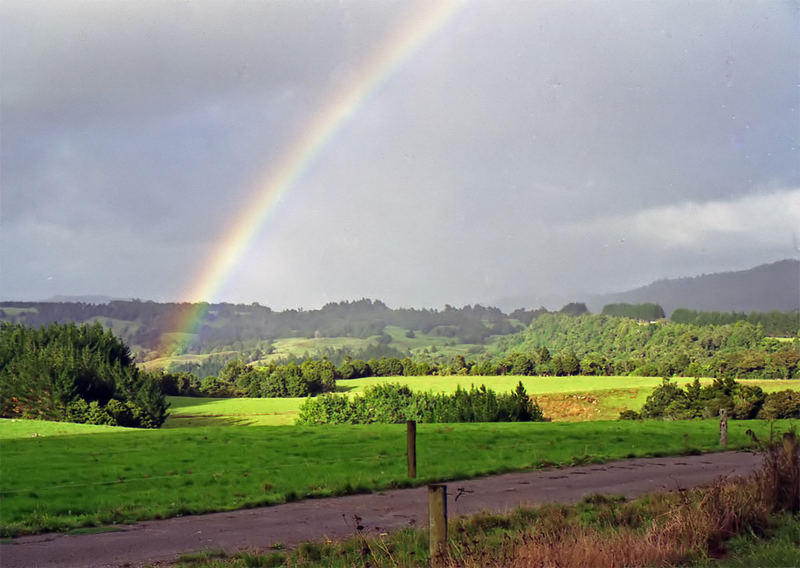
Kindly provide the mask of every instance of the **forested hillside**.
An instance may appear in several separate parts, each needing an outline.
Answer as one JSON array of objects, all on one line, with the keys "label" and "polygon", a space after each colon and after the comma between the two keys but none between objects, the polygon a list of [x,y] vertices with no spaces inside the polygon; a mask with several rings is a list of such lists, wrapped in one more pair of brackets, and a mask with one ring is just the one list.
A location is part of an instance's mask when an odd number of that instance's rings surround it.
[{"label": "forested hillside", "polygon": [[797,378],[800,357],[798,340],[784,341],[766,336],[762,325],[741,320],[731,324],[715,325],[694,325],[661,320],[652,322],[605,315],[566,316],[562,314],[544,314],[534,320],[527,329],[500,341],[500,349],[508,358],[514,354],[529,354],[533,364],[547,362],[559,370],[566,365],[568,372],[554,374],[578,374],[605,374],[653,376],[721,376],[763,378]]},{"label": "forested hillside", "polygon": [[716,325],[731,324],[740,321],[745,321],[755,325],[760,325],[766,335],[771,336],[788,338],[797,336],[800,329],[800,311],[782,312],[752,312],[748,314],[740,312],[709,312],[697,311],[680,308],[673,311],[669,319],[673,322],[700,325]]}]

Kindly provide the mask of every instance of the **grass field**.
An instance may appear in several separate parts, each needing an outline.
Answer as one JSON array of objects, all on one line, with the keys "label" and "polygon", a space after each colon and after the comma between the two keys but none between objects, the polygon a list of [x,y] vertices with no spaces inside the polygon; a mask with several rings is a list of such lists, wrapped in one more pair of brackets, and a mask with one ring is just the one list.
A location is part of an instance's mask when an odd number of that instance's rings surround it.
[{"label": "grass field", "polygon": [[169,356],[158,357],[139,363],[140,366],[148,370],[156,370],[168,368],[170,364],[175,363],[179,364],[192,363],[200,363],[209,358],[216,356],[225,356],[239,354],[235,351],[223,351],[211,354],[188,354]]},{"label": "grass field", "polygon": [[140,432],[141,430],[109,426],[80,424],[34,420],[0,419],[0,440],[7,440],[25,438],[29,438],[95,434],[104,433]]},{"label": "grass field", "polygon": [[[453,393],[459,385],[463,388],[484,384],[498,392],[512,392],[517,385],[521,381],[530,395],[561,393],[574,393],[620,389],[651,389],[661,384],[662,378],[658,377],[602,376],[572,376],[564,377],[542,376],[517,376],[513,375],[493,376],[453,375],[449,376],[373,377],[337,382],[338,389],[347,392],[362,392],[368,386],[384,383],[400,383],[408,385],[413,391],[425,391]],[[800,381],[766,380],[746,380],[743,384],[756,385],[768,392],[789,388],[800,387]],[[693,382],[693,378],[678,377],[672,380],[677,383],[683,385]],[[710,383],[714,379],[701,379],[704,384]]]},{"label": "grass field", "polygon": [[[283,426],[238,428],[203,427],[153,430],[100,430],[71,424],[72,432],[42,422],[1,420],[3,459],[0,480],[0,532],[4,535],[130,522],[138,520],[278,503],[299,498],[334,495],[406,485],[405,425],[343,425],[320,427]],[[690,453],[717,450],[718,423],[714,421],[654,422],[529,423],[418,425],[418,484],[537,467],[548,463],[567,464],[637,456]],[[762,421],[729,422],[730,448],[745,447],[750,441],[744,432],[749,428],[765,437],[770,426]],[[787,422],[777,424],[785,430]]]},{"label": "grass field", "polygon": [[447,359],[451,359],[457,355],[469,356],[489,352],[494,345],[494,341],[490,340],[485,344],[478,344],[458,343],[457,339],[437,335],[427,334],[418,331],[414,332],[415,337],[411,338],[406,336],[407,330],[397,326],[387,325],[384,332],[392,337],[391,346],[403,351],[408,350],[415,355],[426,353],[433,355],[440,355]]},{"label": "grass field", "polygon": [[[360,393],[368,386],[381,383],[396,382],[407,384],[415,391],[454,392],[458,384],[464,388],[482,384],[499,392],[511,392],[521,379],[530,394],[536,397],[546,416],[555,421],[613,420],[625,409],[639,410],[654,387],[661,383],[661,378],[641,377],[527,377],[507,376],[491,377],[452,376],[448,377],[390,377],[358,379],[338,382],[342,392]],[[207,398],[169,397],[171,415],[163,427],[257,425],[292,425],[304,398],[271,399],[264,398],[211,399]],[[747,381],[768,391],[800,388],[800,382],[774,381]],[[688,383],[693,379],[676,379],[681,383]]]},{"label": "grass field", "polygon": [[234,398],[226,399],[183,397],[167,397],[170,407],[170,416],[164,425],[165,428],[204,426],[248,426],[293,425],[303,398]]},{"label": "grass field", "polygon": [[298,357],[309,356],[313,358],[318,357],[327,349],[345,349],[355,353],[378,340],[378,335],[367,339],[347,337],[319,338],[304,338],[300,337],[279,339],[273,342],[274,352],[263,359],[264,362],[277,361],[291,356]]}]

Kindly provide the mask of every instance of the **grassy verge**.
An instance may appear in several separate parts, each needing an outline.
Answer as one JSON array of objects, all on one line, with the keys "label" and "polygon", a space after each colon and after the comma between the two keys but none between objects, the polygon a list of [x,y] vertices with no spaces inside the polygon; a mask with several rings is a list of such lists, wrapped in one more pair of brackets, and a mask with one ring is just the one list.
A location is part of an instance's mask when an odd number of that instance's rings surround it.
[{"label": "grassy verge", "polygon": [[[77,434],[27,436],[7,419],[0,422],[0,433],[12,425],[19,437],[5,436],[0,474],[0,532],[4,535],[60,530],[279,503],[300,498],[328,496],[409,485],[405,470],[405,425],[343,425],[320,427],[199,428],[100,432],[90,427],[91,435]],[[692,453],[717,450],[717,421],[653,422],[530,423],[418,425],[418,484],[538,467],[548,464],[570,464],[642,456]],[[729,443],[731,448],[749,447],[747,428],[753,429],[762,438],[768,435],[769,424],[759,421],[729,422]],[[43,433],[43,422],[31,422],[31,427]]]},{"label": "grassy verge", "polygon": [[752,534],[746,534],[737,536],[727,542],[727,553],[724,558],[711,560],[700,564],[705,568],[796,567],[800,566],[800,516],[784,515],[774,520],[774,525],[765,538],[758,538]]}]

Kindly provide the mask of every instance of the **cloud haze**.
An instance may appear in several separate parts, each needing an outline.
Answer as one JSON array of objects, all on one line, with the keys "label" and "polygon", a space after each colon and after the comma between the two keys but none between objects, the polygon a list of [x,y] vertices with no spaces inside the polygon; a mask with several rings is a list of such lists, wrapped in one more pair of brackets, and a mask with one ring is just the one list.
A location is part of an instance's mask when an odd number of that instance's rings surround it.
[{"label": "cloud haze", "polygon": [[[479,0],[458,6],[453,16],[366,99],[284,196],[212,300],[258,302],[275,307],[316,306],[330,300],[377,297],[392,305],[432,306],[481,302],[512,296],[602,292],[642,285],[653,279],[744,268],[797,255],[792,242],[800,233],[800,43],[798,6],[790,2],[676,4],[672,2],[492,2]],[[47,2],[6,0],[0,4],[0,137],[0,295],[4,299],[39,299],[57,295],[101,294],[164,300],[183,300],[220,240],[255,199],[263,179],[330,100],[403,23],[425,19],[430,4],[404,0],[332,2]]]}]

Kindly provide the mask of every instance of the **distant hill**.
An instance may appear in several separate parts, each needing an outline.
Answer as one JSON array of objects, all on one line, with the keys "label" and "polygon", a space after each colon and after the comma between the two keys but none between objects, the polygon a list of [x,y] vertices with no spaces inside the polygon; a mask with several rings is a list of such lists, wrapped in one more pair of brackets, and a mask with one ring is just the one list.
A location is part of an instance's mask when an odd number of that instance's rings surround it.
[{"label": "distant hill", "polygon": [[800,309],[800,260],[783,260],[770,264],[765,264],[746,270],[711,274],[685,278],[659,280],[643,287],[623,292],[591,296],[587,304],[592,312],[599,312],[604,305],[612,303],[640,303],[649,302],[661,304],[668,317],[675,308],[684,308],[694,310],[729,312],[762,312],[777,311],[786,312]]},{"label": "distant hill", "polygon": [[43,301],[47,302],[62,303],[82,303],[99,305],[100,304],[107,304],[112,301],[129,300],[126,298],[120,298],[101,295],[87,295],[75,296],[57,295]]}]

